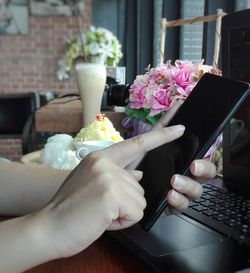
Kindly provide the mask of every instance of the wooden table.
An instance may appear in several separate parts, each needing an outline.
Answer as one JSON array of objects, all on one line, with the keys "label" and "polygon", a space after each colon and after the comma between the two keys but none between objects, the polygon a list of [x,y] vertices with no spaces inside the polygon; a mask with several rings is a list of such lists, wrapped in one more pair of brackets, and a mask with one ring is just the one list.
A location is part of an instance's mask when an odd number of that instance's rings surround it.
[{"label": "wooden table", "polygon": [[[78,133],[82,127],[82,108],[80,99],[76,96],[52,100],[47,104],[36,111],[35,116],[35,124],[37,132],[46,132],[69,133]],[[125,129],[122,127],[121,122],[126,115],[125,113],[115,112],[111,110],[102,111],[112,122],[114,126],[118,131],[123,132]]]},{"label": "wooden table", "polygon": [[[129,253],[109,236],[104,233],[100,238],[82,252],[78,254],[68,258],[60,259],[56,260],[43,264],[24,272],[25,273],[150,273],[150,269],[144,264],[137,259]],[[0,216],[0,222],[10,218]]]},{"label": "wooden table", "polygon": [[126,252],[122,247],[118,245],[114,242],[106,235],[104,235],[93,244],[89,247],[79,254],[68,258],[52,261],[34,268],[25,272],[26,273],[150,273],[150,269],[148,268],[129,253]]}]

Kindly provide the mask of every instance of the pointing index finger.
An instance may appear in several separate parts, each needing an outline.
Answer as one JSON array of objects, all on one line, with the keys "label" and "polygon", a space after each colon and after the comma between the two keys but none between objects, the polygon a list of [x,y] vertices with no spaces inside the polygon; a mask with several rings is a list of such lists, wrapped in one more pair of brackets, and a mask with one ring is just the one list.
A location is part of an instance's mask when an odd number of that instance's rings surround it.
[{"label": "pointing index finger", "polygon": [[150,132],[143,134],[137,136],[123,141],[106,148],[99,152],[104,152],[112,161],[121,167],[125,167],[134,160],[138,157],[143,155],[147,152],[162,145],[172,141],[180,137],[184,133],[185,127],[182,125],[177,125],[169,127],[163,128],[157,130],[153,130]]}]

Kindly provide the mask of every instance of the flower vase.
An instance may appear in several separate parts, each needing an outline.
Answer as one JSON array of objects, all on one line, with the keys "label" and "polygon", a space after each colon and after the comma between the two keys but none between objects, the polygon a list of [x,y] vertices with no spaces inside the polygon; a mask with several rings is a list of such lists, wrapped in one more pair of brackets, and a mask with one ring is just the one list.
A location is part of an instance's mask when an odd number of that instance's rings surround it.
[{"label": "flower vase", "polygon": [[82,124],[84,128],[89,124],[95,119],[96,115],[101,112],[101,104],[106,81],[106,66],[102,64],[90,63],[77,63],[75,67],[76,73],[76,78],[80,96],[82,105]]},{"label": "flower vase", "polygon": [[130,138],[144,133],[148,132],[153,129],[151,128],[153,127],[152,125],[145,122],[141,120],[129,117],[125,117],[122,121],[122,126],[127,129],[128,129],[128,131],[126,135],[126,138]]},{"label": "flower vase", "polygon": [[101,54],[97,55],[89,56],[88,59],[90,63],[100,64],[104,64],[103,65],[107,62],[106,61],[107,58],[105,54]]}]

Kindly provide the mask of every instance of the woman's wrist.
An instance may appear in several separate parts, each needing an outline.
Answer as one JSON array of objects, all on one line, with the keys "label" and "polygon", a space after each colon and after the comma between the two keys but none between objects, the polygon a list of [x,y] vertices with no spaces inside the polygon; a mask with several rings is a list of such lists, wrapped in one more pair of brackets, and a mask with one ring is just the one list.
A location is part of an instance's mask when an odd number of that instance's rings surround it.
[{"label": "woman's wrist", "polygon": [[57,258],[49,240],[46,233],[46,223],[39,213],[37,214],[24,216],[4,221],[0,223],[0,272],[6,272],[13,273],[22,272],[31,268],[38,265]]},{"label": "woman's wrist", "polygon": [[47,261],[53,260],[61,257],[56,253],[55,246],[53,238],[54,238],[54,235],[50,219],[46,212],[44,209],[43,209],[39,211],[26,216],[24,216],[24,218],[26,222],[26,227],[29,234],[30,240],[32,240],[34,244],[34,248],[38,249],[38,250],[43,258]]},{"label": "woman's wrist", "polygon": [[68,233],[67,231],[70,225],[69,223],[62,224],[65,220],[63,216],[54,209],[54,203],[52,202],[38,212],[37,212],[27,216],[28,226],[31,227],[30,236],[33,237],[36,246],[41,249],[43,255],[47,261],[61,258],[65,258],[73,255],[79,252],[76,248],[74,244],[74,239],[69,236],[64,236]]}]

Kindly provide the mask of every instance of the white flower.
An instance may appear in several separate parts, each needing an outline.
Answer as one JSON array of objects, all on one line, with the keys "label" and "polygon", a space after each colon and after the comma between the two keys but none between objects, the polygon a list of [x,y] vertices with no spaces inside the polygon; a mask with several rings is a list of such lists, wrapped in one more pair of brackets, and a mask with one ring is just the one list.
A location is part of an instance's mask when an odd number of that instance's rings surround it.
[{"label": "white flower", "polygon": [[59,68],[57,72],[57,77],[60,81],[65,80],[69,78],[69,74],[67,72],[64,68]]},{"label": "white flower", "polygon": [[59,67],[59,68],[57,72],[57,78],[61,81],[69,78],[69,75],[65,68],[65,63],[63,59],[61,59],[61,61],[60,59],[58,63]]},{"label": "white flower", "polygon": [[88,50],[90,55],[98,55],[103,53],[102,46],[95,42],[91,43],[88,47]]},{"label": "white flower", "polygon": [[79,35],[76,35],[67,39],[65,43],[65,53],[63,59],[59,61],[59,68],[57,72],[57,76],[59,80],[65,79],[69,77],[76,58],[82,57],[88,60],[92,57],[100,57],[104,62],[102,63],[109,65],[116,65],[119,61],[122,56],[121,45],[118,40],[111,31],[101,27],[97,28],[91,26],[89,31],[88,31],[83,34],[81,40]]},{"label": "white flower", "polygon": [[114,57],[113,51],[111,46],[106,46],[108,47],[105,47],[104,51],[106,56],[111,57],[111,58]]},{"label": "white flower", "polygon": [[203,64],[199,66],[199,70],[202,70],[204,74],[205,73],[212,71],[211,70],[211,66],[207,65],[203,65]]},{"label": "white flower", "polygon": [[104,34],[105,40],[109,42],[113,39],[113,34],[111,32],[104,29],[101,30],[105,33]]}]

